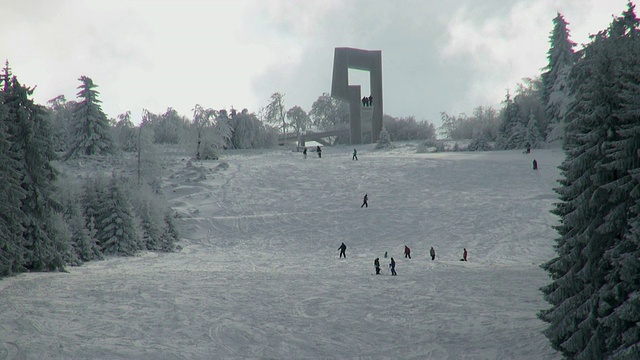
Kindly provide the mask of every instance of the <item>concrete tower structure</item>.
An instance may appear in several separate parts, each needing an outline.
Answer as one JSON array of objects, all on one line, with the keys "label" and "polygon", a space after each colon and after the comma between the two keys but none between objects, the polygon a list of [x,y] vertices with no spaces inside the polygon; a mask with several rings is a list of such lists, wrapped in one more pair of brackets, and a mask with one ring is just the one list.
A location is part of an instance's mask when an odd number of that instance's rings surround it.
[{"label": "concrete tower structure", "polygon": [[352,144],[362,144],[362,109],[362,97],[360,85],[349,85],[348,76],[348,69],[354,69],[368,71],[370,76],[370,87],[372,99],[371,110],[371,121],[372,125],[371,132],[371,142],[377,142],[382,128],[383,103],[382,82],[382,65],[381,50],[375,50],[373,51],[344,47],[335,48],[331,96],[348,102],[350,109],[350,136]]}]

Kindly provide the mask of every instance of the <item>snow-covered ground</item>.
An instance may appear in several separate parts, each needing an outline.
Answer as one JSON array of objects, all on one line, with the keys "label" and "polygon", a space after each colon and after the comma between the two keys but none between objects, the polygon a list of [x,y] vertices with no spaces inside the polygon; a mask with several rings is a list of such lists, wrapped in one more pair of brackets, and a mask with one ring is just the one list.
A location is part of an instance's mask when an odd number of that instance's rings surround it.
[{"label": "snow-covered ground", "polygon": [[[563,156],[561,150],[535,150],[527,156],[520,151],[417,154],[412,143],[390,151],[371,151],[372,145],[358,146],[359,161],[351,161],[352,147],[325,147],[322,159],[284,150],[226,152],[220,161],[203,162],[205,180],[197,181],[197,173],[187,167],[185,157],[173,156],[168,166],[165,191],[175,209],[181,214],[182,252],[166,254],[144,253],[134,258],[115,258],[69,269],[69,273],[33,273],[0,280],[0,359],[491,359],[559,359],[541,332],[547,326],[536,318],[536,312],[548,307],[538,289],[550,281],[538,265],[553,257],[556,217],[549,212],[557,198],[553,191]],[[390,276],[385,252],[396,259],[398,276]],[[374,276],[373,259],[380,257],[384,275]],[[338,259],[340,242],[347,244],[347,259]],[[412,260],[402,257],[404,244],[412,248]],[[432,245],[437,250],[437,259],[432,262],[427,252]],[[464,247],[469,251],[469,262],[459,262]],[[360,208],[364,194],[369,194],[369,208]],[[533,172],[530,161],[536,158],[541,169]]]}]

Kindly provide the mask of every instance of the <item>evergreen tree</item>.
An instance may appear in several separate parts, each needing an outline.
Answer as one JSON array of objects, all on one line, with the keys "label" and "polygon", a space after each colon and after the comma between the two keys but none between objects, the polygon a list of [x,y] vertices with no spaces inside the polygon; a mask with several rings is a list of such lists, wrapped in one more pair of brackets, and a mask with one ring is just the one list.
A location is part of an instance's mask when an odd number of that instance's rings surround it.
[{"label": "evergreen tree", "polygon": [[113,142],[108,118],[102,110],[98,96],[99,92],[95,90],[96,86],[90,78],[82,75],[79,79],[82,83],[78,88],[81,90],[76,95],[82,100],[77,103],[72,115],[74,126],[74,131],[72,144],[69,150],[65,156],[65,160],[83,155],[105,155],[114,153],[115,147]]},{"label": "evergreen tree", "polygon": [[159,250],[166,252],[173,252],[176,248],[176,244],[179,240],[179,234],[175,225],[170,211],[166,211],[164,218],[164,228],[162,236]]},{"label": "evergreen tree", "polygon": [[96,231],[94,227],[95,221],[92,219],[87,220],[84,216],[78,201],[76,201],[77,196],[74,192],[66,195],[64,203],[65,210],[64,214],[67,224],[68,222],[71,239],[71,243],[79,261],[84,262],[95,260],[103,259],[103,256],[98,245],[96,237]]},{"label": "evergreen tree", "polygon": [[122,179],[118,179],[114,174],[109,182],[108,189],[100,200],[100,207],[96,218],[97,232],[96,236],[103,253],[107,255],[133,255],[138,251],[143,249],[141,240],[139,236],[138,231],[131,204],[128,196],[121,187],[119,183]]},{"label": "evergreen tree", "polygon": [[145,249],[154,251],[160,249],[164,226],[164,207],[158,196],[149,186],[143,184],[136,187],[135,191],[132,195],[133,205],[136,215],[140,222],[140,228],[142,232],[142,240]]},{"label": "evergreen tree", "polygon": [[76,101],[67,101],[64,95],[60,95],[47,102],[48,106],[47,110],[49,118],[48,122],[51,124],[54,148],[56,152],[65,152],[69,149],[69,145],[72,139],[72,117],[73,109],[76,105]]},{"label": "evergreen tree", "polygon": [[56,157],[50,136],[52,132],[45,118],[45,112],[43,108],[35,104],[28,98],[34,90],[22,86],[14,75],[5,87],[4,102],[8,111],[7,122],[12,151],[18,156],[18,160],[22,163],[20,170],[21,187],[25,192],[26,196],[22,203],[22,211],[28,217],[22,224],[24,228],[22,236],[25,242],[25,263],[27,268],[38,271],[63,269],[65,252],[69,249],[69,240],[60,235],[54,222],[54,208],[59,209],[59,205],[54,201],[53,196],[55,190],[54,183],[57,173],[50,163]]},{"label": "evergreen tree", "polygon": [[541,137],[540,132],[538,126],[538,122],[534,114],[530,114],[528,123],[527,124],[526,131],[525,144],[528,143],[531,147],[536,148],[539,146],[539,142],[541,141]]},{"label": "evergreen tree", "polygon": [[392,143],[390,135],[384,126],[383,127],[380,133],[379,140],[374,149],[381,149],[392,148],[394,147]]},{"label": "evergreen tree", "polygon": [[[640,41],[637,35],[637,21],[631,4],[623,17],[615,19],[609,30],[598,33],[580,55],[570,74],[571,91],[575,99],[565,119],[567,126],[565,145],[567,156],[561,167],[563,177],[559,191],[561,201],[553,212],[562,218],[556,248],[558,256],[542,266],[551,274],[553,282],[542,289],[552,308],[541,313],[541,318],[551,324],[545,333],[554,348],[560,351],[567,357],[581,359],[620,357],[634,358],[640,355],[638,347],[640,309],[638,305],[637,214],[633,206],[639,200],[640,190],[637,185],[638,163],[637,155],[640,148],[640,129],[636,123],[640,113],[638,104],[640,80]],[[621,32],[620,22],[633,26]]]},{"label": "evergreen tree", "polygon": [[3,191],[0,191],[0,277],[13,274],[24,269],[25,261],[24,256],[26,244],[22,235],[25,230],[23,226],[27,221],[26,216],[22,210],[22,202],[26,196],[26,192],[21,186],[21,177],[23,164],[20,162],[18,154],[13,151],[9,138],[7,118],[7,110],[4,104],[4,92],[0,92],[0,187]]},{"label": "evergreen tree", "polygon": [[542,85],[543,102],[546,107],[546,114],[549,124],[548,134],[547,138],[549,142],[561,141],[564,135],[564,125],[561,120],[570,101],[568,96],[567,77],[570,70],[574,63],[575,57],[574,51],[575,43],[571,41],[569,35],[568,24],[559,12],[553,20],[554,26],[549,38],[550,48],[547,54],[548,64],[545,68],[546,71],[541,75]]},{"label": "evergreen tree", "polygon": [[125,113],[118,115],[117,120],[115,126],[113,130],[115,141],[119,150],[127,152],[132,152],[137,151],[137,132],[135,127],[131,121],[131,115],[130,111],[125,112]]},{"label": "evergreen tree", "polygon": [[519,104],[507,93],[504,103],[504,106],[500,114],[501,120],[501,124],[499,128],[499,138],[496,144],[498,148],[507,149],[523,148],[525,141],[526,129],[523,124],[523,120],[520,114]]}]

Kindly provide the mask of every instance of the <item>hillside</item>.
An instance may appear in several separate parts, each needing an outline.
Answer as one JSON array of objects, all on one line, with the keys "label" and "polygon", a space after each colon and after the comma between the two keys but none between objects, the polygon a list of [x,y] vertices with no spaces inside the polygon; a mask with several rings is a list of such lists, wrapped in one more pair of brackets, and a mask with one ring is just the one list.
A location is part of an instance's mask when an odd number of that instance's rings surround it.
[{"label": "hillside", "polygon": [[[0,358],[99,358],[124,359],[263,358],[319,358],[548,359],[559,358],[540,331],[546,326],[535,317],[538,311],[547,307],[538,288],[550,281],[538,265],[552,257],[555,218],[549,211],[556,200],[554,190],[563,154],[558,150],[537,150],[527,156],[518,151],[416,154],[414,144],[404,144],[391,151],[372,151],[370,146],[358,146],[358,161],[351,161],[352,147],[323,148],[323,159],[283,150],[226,152],[220,160],[188,164],[185,156],[173,154],[166,159],[163,191],[180,217],[181,253],[145,253],[133,258],[115,258],[70,269],[69,273],[22,274],[0,282]],[[396,259],[398,276],[390,277],[384,253]],[[374,276],[373,259],[380,257],[384,275]],[[340,242],[347,244],[347,259],[337,259]],[[412,248],[412,260],[401,256],[405,244]],[[469,251],[469,262],[459,262],[464,247]],[[364,194],[369,194],[369,208],[360,208]],[[427,252],[432,245],[438,253],[432,262]],[[530,169],[533,157],[540,163],[540,171]]]}]

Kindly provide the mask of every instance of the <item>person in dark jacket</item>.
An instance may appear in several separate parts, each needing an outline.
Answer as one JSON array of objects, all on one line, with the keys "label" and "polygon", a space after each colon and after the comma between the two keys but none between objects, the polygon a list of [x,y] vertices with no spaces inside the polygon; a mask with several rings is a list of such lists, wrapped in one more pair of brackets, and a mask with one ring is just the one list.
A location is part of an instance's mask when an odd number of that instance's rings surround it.
[{"label": "person in dark jacket", "polygon": [[397,275],[395,268],[396,263],[395,262],[392,256],[390,260],[391,261],[389,266],[391,270],[391,275],[395,276],[396,275]]},{"label": "person in dark jacket", "polygon": [[307,157],[307,148],[305,147],[303,151],[303,156],[305,160]]},{"label": "person in dark jacket", "polygon": [[352,160],[356,160],[356,161],[358,160],[357,155],[357,151],[354,147],[353,153]]},{"label": "person in dark jacket", "polygon": [[366,193],[363,200],[363,205],[362,203],[361,208],[364,207],[368,207],[368,196]]},{"label": "person in dark jacket", "polygon": [[463,253],[463,258],[460,260],[464,261],[467,261],[467,257],[468,253],[466,248],[464,248]]},{"label": "person in dark jacket", "polygon": [[317,153],[319,158],[321,158],[322,150],[320,146],[318,145],[316,149]]},{"label": "person in dark jacket", "polygon": [[538,162],[534,159],[532,163],[533,167],[533,170],[538,170]]},{"label": "person in dark jacket", "polygon": [[379,258],[376,258],[374,261],[374,265],[376,273],[376,275],[379,275],[380,273],[380,269],[381,271],[380,265]]},{"label": "person in dark jacket", "polygon": [[344,258],[346,258],[346,254],[345,252],[347,247],[346,246],[343,242],[339,248],[340,251],[339,256],[341,259],[344,255]]},{"label": "person in dark jacket", "polygon": [[410,248],[409,248],[405,245],[405,246],[404,252],[405,258],[407,258],[411,259],[411,253],[410,255],[411,251]]},{"label": "person in dark jacket", "polygon": [[431,246],[430,253],[432,260],[436,260],[435,259],[436,254],[434,248],[432,247]]}]

